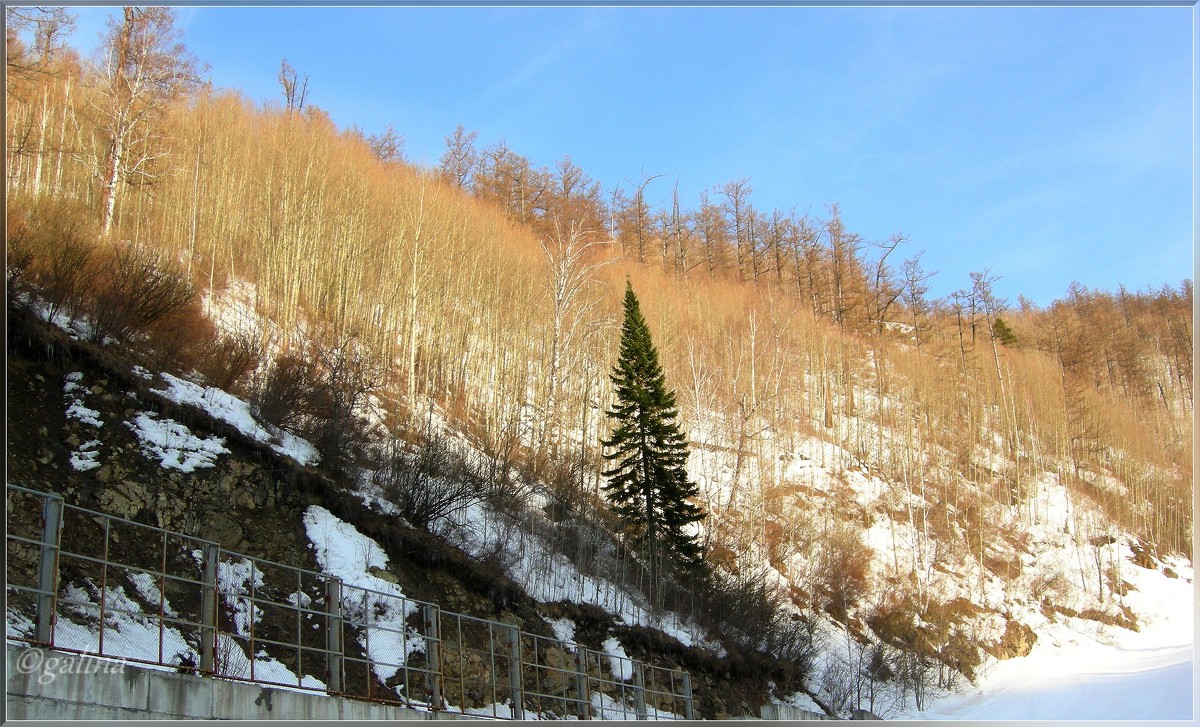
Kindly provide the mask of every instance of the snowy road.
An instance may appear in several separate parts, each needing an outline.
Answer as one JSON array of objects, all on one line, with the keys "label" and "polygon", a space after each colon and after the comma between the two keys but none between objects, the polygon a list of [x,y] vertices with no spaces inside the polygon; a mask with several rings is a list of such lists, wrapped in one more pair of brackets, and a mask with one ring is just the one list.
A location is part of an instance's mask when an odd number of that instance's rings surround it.
[{"label": "snowy road", "polygon": [[974,688],[938,701],[929,711],[903,715],[912,719],[999,720],[1056,719],[1085,720],[1113,719],[1122,720],[1192,719],[1194,672],[1194,592],[1192,567],[1184,561],[1174,560],[1170,564],[1182,577],[1171,580],[1154,571],[1134,568],[1127,575],[1137,588],[1125,600],[1138,615],[1140,631],[1135,632],[1076,619],[1066,619],[1034,625],[1039,639],[1030,656],[995,663]]},{"label": "snowy road", "polygon": [[918,715],[923,719],[1083,719],[1190,719],[1192,715],[1193,654],[1190,646],[1132,652],[1117,649],[1083,648],[1062,653],[1059,657],[1043,656],[1031,664],[1020,658],[997,665],[986,681],[983,693],[969,693],[944,700],[932,710]]}]

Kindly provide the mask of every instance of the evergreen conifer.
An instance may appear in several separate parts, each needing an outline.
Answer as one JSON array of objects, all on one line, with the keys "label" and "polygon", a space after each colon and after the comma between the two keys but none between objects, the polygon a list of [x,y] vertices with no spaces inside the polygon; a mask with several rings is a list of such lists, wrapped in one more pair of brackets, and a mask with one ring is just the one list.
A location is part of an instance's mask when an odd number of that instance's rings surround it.
[{"label": "evergreen conifer", "polygon": [[674,392],[667,390],[665,376],[631,284],[627,281],[618,361],[611,374],[617,402],[607,413],[613,424],[611,436],[602,442],[609,451],[604,456],[611,466],[602,473],[608,479],[604,487],[612,508],[638,543],[645,548],[650,564],[652,585],[658,583],[660,564],[665,561],[687,568],[696,568],[703,562],[701,549],[694,536],[684,531],[688,526],[703,519],[703,510],[691,501],[698,493],[697,485],[689,480],[685,470],[688,454],[687,442],[676,421],[678,414]]},{"label": "evergreen conifer", "polygon": [[1015,333],[1002,317],[997,316],[994,321],[993,326],[993,335],[1002,345],[1011,347],[1017,343],[1018,339]]}]

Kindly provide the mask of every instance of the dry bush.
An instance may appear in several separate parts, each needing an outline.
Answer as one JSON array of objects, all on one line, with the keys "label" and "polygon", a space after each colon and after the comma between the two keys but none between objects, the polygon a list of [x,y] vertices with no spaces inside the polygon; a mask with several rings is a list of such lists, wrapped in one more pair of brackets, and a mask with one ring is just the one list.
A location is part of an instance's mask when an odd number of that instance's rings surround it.
[{"label": "dry bush", "polygon": [[164,316],[145,329],[145,350],[147,364],[152,370],[182,372],[187,373],[198,369],[206,349],[211,346],[217,335],[215,327],[202,311],[197,300],[193,299],[189,304]]},{"label": "dry bush", "polygon": [[583,486],[584,466],[578,459],[549,458],[543,468],[542,480],[553,498],[547,509],[547,516],[553,521],[560,521],[582,512],[588,500],[588,495]]},{"label": "dry bush", "polygon": [[900,596],[894,596],[877,605],[867,617],[868,623],[881,642],[897,649],[891,656],[891,668],[904,694],[912,693],[918,704],[923,704],[933,689],[953,689],[963,677],[972,678],[981,661],[982,642],[972,625],[980,610],[966,599],[956,599],[947,603],[930,603],[918,612],[917,604]]},{"label": "dry bush", "polygon": [[230,334],[220,334],[209,340],[198,352],[194,368],[206,378],[213,386],[228,391],[237,392],[252,372],[256,370],[265,354],[265,344],[260,338],[249,332],[238,332]]},{"label": "dry bush", "polygon": [[92,324],[91,340],[98,343],[110,338],[127,345],[137,335],[145,333],[156,322],[187,307],[195,300],[195,291],[190,283],[164,255],[143,246],[124,244],[109,251],[98,263],[98,289],[85,305]]},{"label": "dry bush", "polygon": [[502,575],[508,577],[520,559],[520,554],[518,550],[510,547],[513,540],[521,537],[521,530],[517,521],[503,513],[499,513],[489,525],[497,534],[476,556],[480,565],[485,572]]},{"label": "dry bush", "polygon": [[85,208],[80,204],[66,199],[40,198],[33,201],[14,202],[7,212],[8,251],[8,269],[10,285],[24,278],[38,287],[40,297],[47,303],[51,316],[61,313],[72,316],[79,313],[100,272],[96,264],[97,230]]},{"label": "dry bush", "polygon": [[7,297],[10,307],[16,303],[21,295],[28,287],[34,258],[32,252],[22,238],[23,220],[15,220],[10,209],[7,221],[7,225],[6,284]]},{"label": "dry bush", "polygon": [[478,470],[484,482],[486,500],[500,510],[515,513],[521,511],[538,484],[533,477],[530,468],[524,465],[524,453],[514,422],[497,430],[483,426],[476,428],[474,432],[467,432],[473,444],[482,454]]},{"label": "dry bush", "polygon": [[848,618],[849,610],[855,606],[868,591],[870,564],[873,552],[861,540],[859,528],[849,523],[840,522],[831,527],[819,546],[817,557],[816,586],[827,598],[826,608],[837,620],[844,621]]},{"label": "dry bush", "polygon": [[931,602],[921,615],[924,622],[931,625],[921,633],[927,641],[929,654],[938,664],[938,687],[952,689],[960,682],[962,675],[972,680],[982,660],[981,649],[982,639],[977,632],[975,621],[981,610],[967,599],[958,598],[946,603]]},{"label": "dry bush", "polygon": [[867,623],[879,638],[889,643],[906,645],[911,648],[916,648],[921,639],[916,620],[916,614],[913,604],[908,600],[893,595],[882,603],[878,604],[866,618]]},{"label": "dry bush", "polygon": [[321,456],[321,466],[335,476],[348,475],[364,456],[372,435],[372,428],[361,412],[372,392],[382,385],[382,369],[353,337],[324,335],[327,344],[321,345],[322,336],[302,350],[286,353],[277,358],[250,387],[251,404],[258,418],[309,440]]},{"label": "dry bush", "polygon": [[714,569],[686,585],[697,606],[697,618],[701,624],[739,646],[749,650],[772,655],[793,663],[803,672],[808,672],[816,652],[814,641],[814,622],[800,618],[789,609],[787,596],[773,583],[768,567],[760,565],[756,568],[744,568],[736,575]]},{"label": "dry bush", "polygon": [[430,434],[410,456],[393,442],[376,465],[372,481],[399,510],[403,518],[416,528],[427,529],[435,521],[458,513],[479,501],[482,493],[482,482],[462,458],[452,451],[444,437],[437,434]]},{"label": "dry bush", "polygon": [[302,355],[294,353],[284,353],[271,362],[251,388],[251,403],[253,411],[258,418],[279,428],[294,433],[300,433],[303,416],[310,409],[308,401],[312,384],[317,378],[315,364]]}]

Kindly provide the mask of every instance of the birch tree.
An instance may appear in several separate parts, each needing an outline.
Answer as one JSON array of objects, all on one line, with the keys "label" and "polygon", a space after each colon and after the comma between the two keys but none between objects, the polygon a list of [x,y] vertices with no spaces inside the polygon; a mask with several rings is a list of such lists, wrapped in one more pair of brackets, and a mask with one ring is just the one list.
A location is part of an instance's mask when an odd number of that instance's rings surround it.
[{"label": "birch tree", "polygon": [[163,173],[166,160],[159,123],[169,104],[194,89],[200,81],[196,63],[181,41],[181,33],[175,26],[175,9],[162,6],[137,8],[125,6],[118,18],[111,19],[98,54],[93,82],[97,98],[95,102],[104,141],[103,157],[99,165],[103,232],[108,233],[111,229],[122,183],[150,182]]}]

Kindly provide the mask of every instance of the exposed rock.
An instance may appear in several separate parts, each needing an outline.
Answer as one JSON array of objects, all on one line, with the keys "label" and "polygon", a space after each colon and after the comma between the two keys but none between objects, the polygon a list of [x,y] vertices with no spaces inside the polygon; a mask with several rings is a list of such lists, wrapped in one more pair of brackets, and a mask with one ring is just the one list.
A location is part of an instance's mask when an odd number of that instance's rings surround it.
[{"label": "exposed rock", "polygon": [[240,550],[245,543],[244,531],[240,525],[223,514],[218,514],[207,522],[201,534],[205,539],[212,540],[220,544],[222,548],[233,550]]},{"label": "exposed rock", "polygon": [[123,479],[106,487],[100,494],[100,503],[103,511],[128,519],[132,519],[149,504],[150,499],[145,487],[136,481],[128,479]]},{"label": "exposed rock", "polygon": [[229,491],[231,504],[237,507],[252,511],[258,508],[260,504],[258,496],[251,488],[240,486],[239,478],[236,476],[228,476],[221,481],[221,489]]},{"label": "exposed rock", "polygon": [[1134,555],[1133,560],[1134,564],[1140,567],[1151,570],[1157,569],[1157,563],[1152,551],[1138,540],[1131,544],[1131,549]]},{"label": "exposed rock", "polygon": [[505,611],[498,620],[502,623],[516,626],[519,628],[524,628],[524,620],[514,614]]},{"label": "exposed rock", "polygon": [[109,461],[102,465],[96,472],[95,476],[98,481],[102,483],[107,483],[113,480],[118,480],[124,478],[125,473],[116,461]]},{"label": "exposed rock", "polygon": [[1011,619],[1007,621],[1005,631],[998,643],[986,649],[998,659],[1007,659],[1025,656],[1029,654],[1037,640],[1037,636],[1029,626],[1023,623]]},{"label": "exposed rock", "polygon": [[573,659],[568,659],[567,655],[562,649],[555,647],[549,647],[544,649],[544,656],[545,664],[553,669],[566,669],[573,666]]},{"label": "exposed rock", "polygon": [[400,581],[396,576],[389,572],[376,566],[369,566],[368,572],[379,579],[392,584],[399,585]]}]

